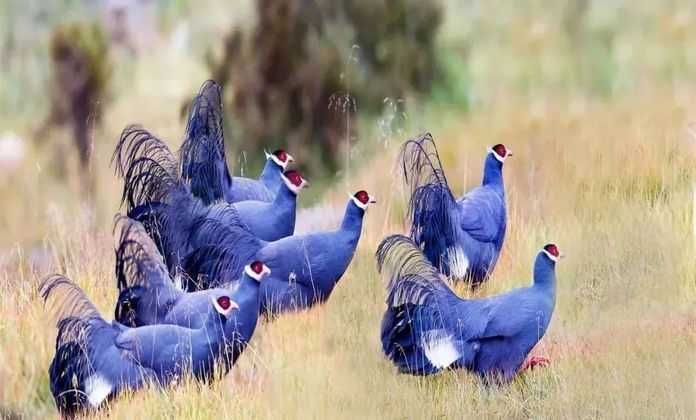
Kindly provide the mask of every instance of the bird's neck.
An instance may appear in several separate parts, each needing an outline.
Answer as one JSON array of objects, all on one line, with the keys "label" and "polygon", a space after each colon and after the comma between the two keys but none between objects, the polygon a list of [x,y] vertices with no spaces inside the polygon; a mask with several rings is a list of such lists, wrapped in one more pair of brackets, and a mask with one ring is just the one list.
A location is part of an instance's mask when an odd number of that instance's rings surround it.
[{"label": "bird's neck", "polygon": [[210,315],[206,321],[204,326],[197,331],[197,334],[206,337],[204,341],[211,342],[216,342],[222,340],[223,330],[227,320],[224,316],[219,313],[213,308]]},{"label": "bird's neck", "polygon": [[502,171],[503,163],[499,161],[494,157],[492,153],[489,153],[486,158],[484,166],[484,170],[482,184],[484,186],[491,186],[504,192],[504,187]]},{"label": "bird's neck", "polygon": [[551,294],[555,296],[556,277],[555,270],[555,263],[542,252],[538,255],[534,265],[534,270],[533,274],[534,278],[534,287],[550,292]]},{"label": "bird's neck", "polygon": [[341,230],[353,232],[359,235],[362,229],[362,224],[365,211],[357,206],[352,200],[349,200],[345,212],[341,227]]},{"label": "bird's neck", "polygon": [[240,284],[233,297],[233,300],[239,304],[242,308],[248,305],[258,304],[259,298],[259,291],[260,285],[258,281],[244,274],[240,280]]},{"label": "bird's neck", "polygon": [[282,168],[275,163],[272,158],[268,158],[260,175],[259,179],[263,184],[268,186],[276,181],[280,176],[281,171],[282,173]]},{"label": "bird's neck", "polygon": [[294,207],[296,204],[297,194],[291,190],[285,182],[282,182],[280,187],[274,199],[274,205],[278,207],[283,206],[287,206]]}]

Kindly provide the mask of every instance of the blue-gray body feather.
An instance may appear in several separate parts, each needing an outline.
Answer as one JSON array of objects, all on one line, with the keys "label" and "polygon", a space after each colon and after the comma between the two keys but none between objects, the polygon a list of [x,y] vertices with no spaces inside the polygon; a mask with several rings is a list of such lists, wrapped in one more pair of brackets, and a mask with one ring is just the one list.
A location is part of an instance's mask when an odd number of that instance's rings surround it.
[{"label": "blue-gray body feather", "polygon": [[[162,259],[141,224],[128,218],[117,218],[117,227],[121,229],[119,244],[116,254],[116,276],[118,280],[119,296],[115,311],[115,318],[119,323],[132,327],[160,324],[171,324],[194,329],[203,328],[207,320],[216,314],[210,301],[222,296],[229,296],[240,306],[227,321],[223,332],[225,363],[226,368],[230,367],[236,360],[252,337],[257,323],[259,310],[259,282],[251,278],[245,273],[240,280],[227,283],[225,288],[215,288],[187,293],[177,288],[170,277]],[[234,258],[232,253],[220,253],[221,258]]]},{"label": "blue-gray body feather", "polygon": [[377,252],[379,267],[390,275],[386,311],[383,319],[381,337],[384,354],[403,372],[420,375],[436,373],[447,368],[464,368],[484,377],[491,377],[505,381],[511,379],[522,365],[527,355],[546,332],[555,306],[555,262],[541,251],[535,260],[533,285],[493,297],[477,299],[461,299],[444,283],[435,269],[411,240],[398,234],[384,239]]},{"label": "blue-gray body feather", "polygon": [[43,281],[40,288],[41,295],[56,311],[58,330],[56,341],[56,353],[49,369],[49,376],[52,394],[61,413],[69,416],[87,408],[99,406],[106,400],[126,389],[137,389],[150,382],[165,386],[180,377],[190,375],[203,380],[211,379],[216,361],[222,354],[224,342],[223,335],[226,318],[216,312],[205,321],[201,327],[194,329],[173,325],[155,325],[137,328],[129,328],[117,322],[108,323],[99,314],[80,288],[63,276],[53,275]]},{"label": "blue-gray body feather", "polygon": [[272,202],[276,195],[283,185],[281,175],[284,169],[270,158],[268,158],[258,180],[244,177],[233,177],[233,187],[230,189],[227,202],[234,203],[250,200],[268,202]]},{"label": "blue-gray body feather", "polygon": [[190,183],[192,193],[206,205],[221,201],[232,203],[249,200],[272,202],[282,183],[280,176],[284,170],[271,159],[268,159],[258,180],[242,177],[232,177],[227,166],[223,125],[224,116],[221,87],[215,82],[209,79],[203,85],[194,100],[189,114],[184,141],[179,151],[182,177]]},{"label": "blue-gray body feather", "polygon": [[273,242],[268,243],[259,250],[256,257],[265,263],[271,270],[271,281],[265,282],[261,285],[261,308],[265,315],[271,315],[306,308],[326,301],[345,272],[353,258],[362,231],[362,222],[365,211],[357,206],[350,200],[347,205],[343,221],[341,227],[335,231],[315,233],[289,237]]},{"label": "blue-gray body feather", "polygon": [[490,153],[486,156],[482,185],[456,199],[449,188],[432,136],[427,134],[416,139],[407,141],[401,150],[401,168],[411,194],[408,213],[411,225],[410,236],[423,250],[424,254],[439,271],[458,280],[465,279],[475,284],[485,281],[493,270],[503,245],[507,222],[504,187],[502,175],[502,164]]}]

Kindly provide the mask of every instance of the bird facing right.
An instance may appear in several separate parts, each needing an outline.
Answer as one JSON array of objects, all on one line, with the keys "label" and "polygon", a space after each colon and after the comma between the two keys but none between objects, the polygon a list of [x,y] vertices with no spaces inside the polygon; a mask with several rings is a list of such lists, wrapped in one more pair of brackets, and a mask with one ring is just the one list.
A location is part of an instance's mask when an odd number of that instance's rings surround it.
[{"label": "bird facing right", "polygon": [[504,294],[478,299],[462,299],[453,292],[414,242],[402,235],[392,235],[383,240],[376,253],[378,267],[388,278],[386,308],[381,327],[381,337],[383,352],[401,372],[417,375],[433,374],[448,368],[464,368],[488,380],[503,382],[509,381],[522,369],[525,358],[544,335],[550,323],[556,300],[556,281],[555,266],[561,255],[556,245],[548,244],[541,249],[535,260],[532,286],[512,290]]},{"label": "bird facing right", "polygon": [[504,161],[513,154],[504,144],[498,144],[489,148],[484,163],[483,179],[481,185],[464,194],[461,198],[456,199],[448,184],[433,137],[428,133],[407,141],[402,146],[400,159],[401,169],[410,194],[408,213],[410,221],[410,238],[421,247],[429,261],[444,274],[458,280],[466,280],[475,286],[486,280],[494,269],[502,248],[507,225],[504,184],[502,172]]}]

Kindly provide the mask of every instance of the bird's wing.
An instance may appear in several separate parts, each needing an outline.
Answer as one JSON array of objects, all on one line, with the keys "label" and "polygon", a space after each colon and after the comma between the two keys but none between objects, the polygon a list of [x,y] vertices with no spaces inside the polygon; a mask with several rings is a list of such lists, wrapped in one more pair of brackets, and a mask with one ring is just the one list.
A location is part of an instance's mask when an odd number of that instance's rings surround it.
[{"label": "bird's wing", "polygon": [[229,173],[226,160],[223,127],[223,117],[221,87],[211,80],[207,80],[202,86],[198,95],[194,98],[188,119],[184,141],[179,151],[181,166],[181,174],[184,179],[190,182],[192,193],[206,204],[221,200],[225,200],[227,192],[232,187],[232,178]]},{"label": "bird's wing", "polygon": [[459,226],[474,239],[483,242],[493,242],[498,236],[504,222],[504,205],[502,197],[485,187],[480,187],[467,194],[458,202]]},{"label": "bird's wing", "polygon": [[234,202],[237,202],[249,200],[254,200],[268,202],[272,202],[274,198],[274,193],[269,190],[261,181],[244,177],[233,177],[234,181],[233,182],[234,186],[232,194],[234,198]]},{"label": "bird's wing", "polygon": [[541,314],[532,289],[528,288],[515,289],[505,294],[482,300],[482,309],[480,312],[484,314],[485,322],[485,326],[481,331],[479,338],[502,337],[513,337],[526,330],[533,331],[536,325],[541,325]]}]

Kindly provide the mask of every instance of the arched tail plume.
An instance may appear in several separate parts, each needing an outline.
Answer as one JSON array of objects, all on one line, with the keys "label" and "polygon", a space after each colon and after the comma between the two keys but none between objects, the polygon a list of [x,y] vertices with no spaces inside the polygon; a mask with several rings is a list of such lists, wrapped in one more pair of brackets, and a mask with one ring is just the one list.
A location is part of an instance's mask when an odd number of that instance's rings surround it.
[{"label": "arched tail plume", "polygon": [[212,80],[208,80],[202,86],[198,95],[194,98],[188,119],[185,138],[179,151],[182,177],[190,183],[192,193],[206,204],[226,199],[226,195],[232,185],[232,178],[227,167],[225,151],[223,124],[222,96],[220,86]]},{"label": "arched tail plume", "polygon": [[[402,147],[400,155],[400,167],[407,188],[410,194],[407,217],[410,223],[410,237],[423,251],[428,259],[437,267],[442,269],[441,262],[446,256],[449,248],[455,241],[456,234],[453,217],[456,209],[456,201],[448,185],[447,181],[434,140],[431,134],[427,133],[416,138],[407,140]],[[443,272],[447,274],[445,263]]]}]

